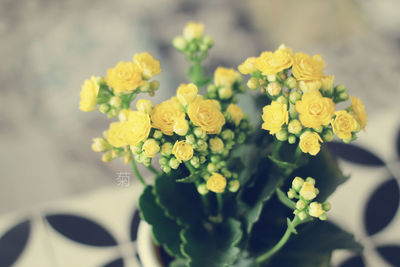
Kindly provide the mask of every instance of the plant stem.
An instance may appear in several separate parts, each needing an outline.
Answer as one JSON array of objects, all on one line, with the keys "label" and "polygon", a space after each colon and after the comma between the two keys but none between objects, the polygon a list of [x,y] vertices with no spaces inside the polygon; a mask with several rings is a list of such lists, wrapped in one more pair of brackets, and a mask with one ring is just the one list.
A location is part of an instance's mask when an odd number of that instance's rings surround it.
[{"label": "plant stem", "polygon": [[295,202],[288,198],[284,192],[279,188],[277,188],[276,191],[277,196],[281,203],[288,207],[289,208],[293,210],[296,209],[296,205]]},{"label": "plant stem", "polygon": [[157,175],[160,173],[151,165],[147,167],[153,174]]},{"label": "plant stem", "polygon": [[283,142],[276,140],[274,140],[274,145],[272,155],[274,158],[279,159],[279,152],[281,147],[283,143]]},{"label": "plant stem", "polygon": [[222,217],[223,208],[224,204],[223,196],[222,193],[216,193],[217,200],[218,206],[218,216],[221,216]]},{"label": "plant stem", "polygon": [[137,178],[141,183],[144,187],[145,186],[147,185],[140,173],[137,167],[137,165],[134,157],[133,156],[131,162],[132,168]]},{"label": "plant stem", "polygon": [[287,242],[289,238],[294,231],[294,227],[298,225],[300,221],[298,217],[296,215],[293,220],[290,223],[291,225],[288,224],[287,228],[284,234],[277,244],[265,253],[261,255],[256,258],[256,262],[260,264],[266,261],[279,251]]}]

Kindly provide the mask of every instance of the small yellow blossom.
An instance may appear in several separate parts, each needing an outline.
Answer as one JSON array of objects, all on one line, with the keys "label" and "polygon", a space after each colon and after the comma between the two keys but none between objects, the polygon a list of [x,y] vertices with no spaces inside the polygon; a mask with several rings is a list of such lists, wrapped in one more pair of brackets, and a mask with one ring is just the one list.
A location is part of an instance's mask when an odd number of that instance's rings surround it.
[{"label": "small yellow blossom", "polygon": [[218,173],[212,173],[212,175],[207,181],[206,185],[208,190],[209,190],[216,193],[220,193],[224,192],[227,182],[225,177]]},{"label": "small yellow blossom", "polygon": [[93,76],[89,79],[85,80],[81,88],[80,97],[81,97],[80,104],[80,110],[86,112],[93,111],[97,103],[97,97],[99,89],[99,83],[100,77],[97,77]]},{"label": "small yellow blossom", "polygon": [[307,200],[311,200],[315,198],[316,196],[316,190],[314,186],[315,185],[311,183],[306,181],[307,182],[304,182],[301,188],[300,192],[300,196]]},{"label": "small yellow blossom", "polygon": [[314,80],[310,81],[299,81],[298,86],[303,93],[311,93],[311,92],[319,90],[321,88],[322,82],[319,80]]},{"label": "small yellow blossom", "polygon": [[124,128],[124,123],[122,122],[115,122],[111,123],[108,131],[107,132],[107,139],[110,144],[115,147],[123,147],[127,145],[127,143],[125,139]]},{"label": "small yellow blossom", "polygon": [[313,217],[317,217],[317,218],[324,214],[326,212],[323,209],[321,204],[317,202],[311,202],[309,206],[309,215]]},{"label": "small yellow blossom", "polygon": [[218,90],[218,94],[221,99],[230,99],[228,98],[232,97],[233,91],[231,87],[227,87],[225,86],[223,87]]},{"label": "small yellow blossom", "polygon": [[161,148],[161,154],[165,156],[169,156],[172,152],[172,148],[173,148],[172,144],[168,142],[167,142],[163,144]]},{"label": "small yellow blossom", "polygon": [[307,81],[314,80],[321,80],[324,76],[323,70],[325,66],[324,62],[320,55],[315,55],[311,57],[307,54],[300,52],[296,53],[293,59],[293,63],[292,72],[297,80],[303,80]]},{"label": "small yellow blossom", "polygon": [[358,130],[358,126],[359,126],[355,118],[350,114],[346,111],[342,110],[343,111],[339,111],[335,112],[336,117],[332,121],[332,128],[334,133],[340,138],[344,140],[350,140],[352,137],[352,132],[354,132]]},{"label": "small yellow blossom", "polygon": [[193,150],[192,146],[184,141],[176,141],[172,149],[172,153],[180,163],[183,161],[185,161],[190,160],[193,156],[194,151]]},{"label": "small yellow blossom", "polygon": [[137,146],[140,142],[145,140],[148,136],[150,132],[151,128],[150,116],[146,113],[141,111],[132,111],[128,117],[128,121],[123,123],[124,134],[126,142],[130,145]]},{"label": "small yellow blossom", "polygon": [[302,152],[307,153],[314,156],[319,153],[320,149],[320,142],[322,142],[321,138],[317,133],[309,131],[307,131],[302,134],[301,133],[299,145]]},{"label": "small yellow blossom", "polygon": [[169,135],[173,135],[174,129],[175,121],[180,118],[184,118],[185,114],[182,109],[176,97],[170,99],[159,104],[155,106],[151,113],[152,126],[157,129],[160,129],[164,134]]},{"label": "small yellow blossom", "polygon": [[222,128],[225,123],[225,118],[213,100],[205,100],[201,98],[198,98],[189,105],[188,112],[189,117],[193,124],[200,127],[209,134],[219,134]]},{"label": "small yellow blossom", "polygon": [[153,139],[148,139],[143,143],[142,150],[143,150],[143,154],[147,157],[153,158],[151,157],[153,157],[160,151],[160,147],[157,141]]},{"label": "small yellow blossom", "polygon": [[139,99],[136,104],[136,106],[137,110],[150,114],[153,108],[153,103],[152,105],[151,101],[144,99]]},{"label": "small yellow blossom", "polygon": [[214,81],[217,86],[223,86],[230,87],[236,80],[238,76],[238,74],[234,69],[230,68],[218,67],[215,72],[214,75]]},{"label": "small yellow blossom", "polygon": [[360,125],[360,129],[363,130],[364,130],[367,124],[367,116],[364,104],[362,102],[359,98],[352,96],[350,96],[351,101],[352,105],[351,104],[351,109],[354,113],[356,118],[358,121]]},{"label": "small yellow blossom", "polygon": [[256,57],[249,57],[240,65],[238,67],[239,72],[245,75],[248,74],[250,74],[256,71],[257,69],[255,64],[256,60]]},{"label": "small yellow blossom", "polygon": [[323,97],[319,91],[314,91],[312,92],[303,94],[302,99],[296,103],[296,110],[300,115],[299,117],[301,122],[305,127],[316,128],[322,125],[328,125],[333,117],[335,110],[335,105],[333,101],[329,98]]},{"label": "small yellow blossom", "polygon": [[224,143],[223,142],[220,138],[216,137],[215,138],[211,138],[209,141],[210,148],[212,152],[216,153],[220,153],[223,152],[224,147]]},{"label": "small yellow blossom", "polygon": [[183,117],[180,117],[175,120],[175,121],[173,129],[175,133],[181,136],[185,136],[187,134],[189,127],[188,121]]},{"label": "small yellow blossom", "polygon": [[289,48],[282,46],[274,52],[264,52],[256,59],[255,64],[257,68],[265,75],[272,75],[276,74],[281,71],[287,69],[291,67],[293,62],[293,51]]},{"label": "small yellow blossom", "polygon": [[93,151],[98,152],[102,152],[107,151],[110,147],[106,140],[103,138],[93,138],[92,149]]},{"label": "small yellow blossom", "polygon": [[273,102],[269,105],[265,106],[263,109],[263,113],[262,118],[264,122],[262,125],[262,129],[269,130],[270,134],[274,134],[280,131],[283,125],[288,123],[289,115],[288,117],[287,105],[285,104],[280,103],[276,101],[271,101]]},{"label": "small yellow blossom", "polygon": [[193,102],[196,97],[198,93],[198,89],[196,85],[192,83],[188,83],[190,84],[182,84],[178,87],[177,92],[177,97],[180,103],[184,106],[186,106],[192,102]]},{"label": "small yellow blossom", "polygon": [[147,52],[144,52],[139,54],[135,54],[133,59],[135,64],[138,66],[141,71],[143,76],[145,79],[149,79],[158,74],[161,72],[160,61],[155,59],[152,55]]},{"label": "small yellow blossom", "polygon": [[113,68],[108,70],[107,76],[105,78],[106,83],[112,88],[113,88],[115,93],[120,93],[126,91],[132,91],[136,89],[142,82],[142,73],[140,69],[137,65],[132,62],[120,62]]},{"label": "small yellow blossom", "polygon": [[334,83],[334,76],[330,75],[326,75],[328,76],[324,76],[321,80],[322,86],[322,90],[327,91],[329,91],[333,89]]},{"label": "small yellow blossom", "polygon": [[232,119],[235,124],[235,125],[239,125],[239,124],[242,119],[244,115],[244,114],[241,108],[238,106],[234,104],[230,104],[227,109],[227,111],[230,115]]},{"label": "small yellow blossom", "polygon": [[203,36],[204,32],[204,26],[202,23],[190,22],[188,23],[187,23],[183,30],[183,35],[186,40],[191,40],[196,38],[200,38]]},{"label": "small yellow blossom", "polygon": [[281,93],[281,89],[282,89],[279,83],[275,82],[272,82],[268,84],[267,88],[267,92],[272,96],[276,96],[280,94]]}]

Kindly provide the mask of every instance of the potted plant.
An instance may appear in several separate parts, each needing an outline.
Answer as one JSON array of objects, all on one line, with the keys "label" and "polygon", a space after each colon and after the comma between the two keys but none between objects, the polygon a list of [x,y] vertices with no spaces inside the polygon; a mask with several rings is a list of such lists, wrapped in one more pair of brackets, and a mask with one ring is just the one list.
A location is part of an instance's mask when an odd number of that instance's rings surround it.
[{"label": "potted plant", "polygon": [[[367,117],[363,103],[357,97],[350,97],[351,103],[345,110],[338,110],[335,104],[349,100],[347,89],[341,85],[334,86],[333,76],[324,74],[325,63],[320,55],[311,56],[300,52],[296,53],[283,45],[273,52],[267,51],[256,57],[249,57],[237,70],[221,67],[216,68],[213,78],[207,76],[201,64],[213,44],[212,38],[203,35],[204,25],[191,22],[186,25],[182,35],[173,40],[174,47],[185,55],[191,66],[188,72],[189,83],[181,83],[173,97],[155,106],[148,100],[136,98],[143,93],[154,95],[160,84],[152,78],[161,72],[160,63],[147,52],[135,55],[132,61],[119,63],[108,71],[106,77],[92,77],[84,82],[81,93],[80,109],[84,111],[98,110],[111,118],[116,117],[102,137],[94,138],[93,151],[104,153],[102,159],[106,163],[121,156],[125,163],[131,163],[136,176],[144,186],[139,201],[141,217],[150,225],[140,228],[150,229],[155,243],[164,249],[173,259],[169,266],[215,267],[220,266],[329,266],[332,252],[336,249],[362,250],[361,245],[354,240],[353,236],[326,220],[330,205],[327,199],[348,177],[343,175],[324,144],[333,140],[336,135],[345,142],[354,141],[359,131],[365,128]],[[251,125],[249,117],[237,104],[239,95],[248,93],[247,87],[262,94],[254,95],[255,102],[262,110],[262,125]],[[154,184],[146,184],[137,167],[137,163],[143,164],[155,174]],[[251,75],[245,87],[242,75]],[[157,156],[160,172],[152,165]],[[136,100],[136,109],[131,108]]]}]

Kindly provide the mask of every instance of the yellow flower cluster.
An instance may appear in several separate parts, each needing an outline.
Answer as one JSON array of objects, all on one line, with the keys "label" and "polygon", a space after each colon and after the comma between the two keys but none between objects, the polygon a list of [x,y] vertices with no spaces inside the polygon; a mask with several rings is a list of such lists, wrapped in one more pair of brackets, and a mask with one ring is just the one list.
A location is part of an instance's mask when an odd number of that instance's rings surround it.
[{"label": "yellow flower cluster", "polygon": [[334,86],[334,76],[324,74],[325,63],[320,55],[311,56],[302,52],[294,53],[291,49],[281,45],[275,52],[267,51],[261,53],[259,57],[251,57],[245,60],[237,69],[243,74],[248,74],[252,75],[247,84],[253,90],[260,88],[271,100],[263,109],[262,117],[263,121],[262,128],[268,131],[280,141],[287,141],[292,144],[298,141],[298,145],[302,152],[315,156],[320,150],[321,143],[325,141],[331,141],[335,134],[345,142],[354,141],[358,132],[366,127],[367,119],[365,108],[359,98],[350,97],[352,105],[345,110],[336,110],[335,104],[347,100],[349,97],[346,89],[343,85]]},{"label": "yellow flower cluster", "polygon": [[236,95],[239,93],[242,93],[246,91],[246,88],[241,84],[242,80],[240,73],[231,68],[219,67],[214,71],[214,84],[209,84],[206,97],[209,98],[216,99],[225,104],[236,103],[237,99]]},{"label": "yellow flower cluster", "polygon": [[99,90],[99,83],[100,77],[97,77],[93,76],[89,79],[84,81],[84,82],[81,89],[80,96],[81,97],[80,104],[80,110],[85,112],[92,111],[93,111],[97,103],[97,97]]}]

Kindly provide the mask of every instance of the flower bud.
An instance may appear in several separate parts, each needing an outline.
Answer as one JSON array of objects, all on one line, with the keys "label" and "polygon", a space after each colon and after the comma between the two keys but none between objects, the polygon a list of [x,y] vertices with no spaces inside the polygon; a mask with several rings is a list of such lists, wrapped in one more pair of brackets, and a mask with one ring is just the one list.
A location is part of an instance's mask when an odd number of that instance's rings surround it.
[{"label": "flower bud", "polygon": [[276,82],[272,82],[268,84],[267,88],[267,92],[272,96],[276,96],[280,94],[281,93],[281,89],[282,89],[280,84]]},{"label": "flower bud", "polygon": [[139,87],[140,91],[143,92],[148,92],[150,89],[150,83],[147,81],[142,81],[141,85]]},{"label": "flower bud", "polygon": [[303,211],[302,211],[297,214],[298,218],[302,221],[306,219],[307,217],[307,213]]},{"label": "flower bud", "polygon": [[293,135],[289,135],[288,140],[289,144],[293,144],[296,143],[296,136]]},{"label": "flower bud", "polygon": [[207,188],[206,184],[200,184],[197,188],[198,193],[202,195],[204,195],[208,193],[209,192]]},{"label": "flower bud", "polygon": [[136,104],[136,107],[138,111],[140,111],[144,112],[148,114],[150,114],[153,108],[153,104],[148,100],[144,99],[139,99]]},{"label": "flower bud", "polygon": [[298,86],[303,93],[311,93],[311,92],[319,90],[321,87],[321,82],[317,80],[313,81],[300,81],[298,82]]},{"label": "flower bud", "polygon": [[247,85],[250,89],[254,90],[258,89],[260,85],[257,79],[255,78],[250,78],[247,83]]},{"label": "flower bud", "polygon": [[168,166],[165,166],[161,167],[161,168],[164,173],[169,173],[171,170],[172,169]]},{"label": "flower bud", "polygon": [[313,128],[314,131],[318,133],[322,133],[323,129],[323,126],[318,126],[320,127]]},{"label": "flower bud", "polygon": [[177,92],[177,97],[180,103],[184,106],[186,106],[192,102],[196,97],[198,93],[198,89],[196,85],[192,83],[188,84],[182,84],[178,87]]},{"label": "flower bud", "polygon": [[200,127],[196,127],[193,132],[194,132],[194,134],[197,138],[201,138],[201,139],[206,137],[206,132],[202,129]]},{"label": "flower bud", "polygon": [[160,147],[158,143],[155,139],[147,139],[144,143],[142,147],[143,153],[146,157],[150,157],[151,158],[155,157],[158,152],[160,151]]},{"label": "flower bud", "polygon": [[173,146],[172,143],[167,142],[163,144],[161,148],[161,155],[167,156],[171,155]]},{"label": "flower bud", "polygon": [[329,142],[333,140],[335,135],[334,134],[332,130],[333,129],[328,129],[330,128],[326,129],[325,129],[322,135],[322,137],[325,142]]},{"label": "flower bud", "polygon": [[288,134],[286,130],[283,129],[281,130],[275,134],[275,137],[280,141],[286,141],[288,137]]},{"label": "flower bud", "polygon": [[188,23],[187,23],[183,30],[183,36],[186,40],[191,41],[189,40],[197,39],[203,37],[204,29],[204,25],[200,23],[190,22]]},{"label": "flower bud", "polygon": [[304,180],[300,177],[295,177],[293,181],[292,182],[292,187],[295,191],[299,191],[303,185],[304,184]]},{"label": "flower bud", "polygon": [[287,98],[283,96],[279,96],[276,101],[282,104],[286,104],[287,106],[288,102]]},{"label": "flower bud", "polygon": [[315,186],[315,179],[311,177],[307,177],[305,181]]},{"label": "flower bud", "polygon": [[108,143],[104,138],[93,138],[92,149],[93,151],[98,152],[104,152],[110,149],[111,147]]},{"label": "flower bud", "polygon": [[228,189],[229,191],[234,193],[237,192],[240,187],[240,182],[237,180],[231,180],[228,185]]},{"label": "flower bud", "polygon": [[295,119],[296,120],[291,120],[288,125],[288,132],[296,135],[300,134],[300,133],[302,129],[302,125],[299,120]]},{"label": "flower bud", "polygon": [[102,159],[101,160],[106,163],[111,162],[114,158],[113,159],[111,151],[108,152],[102,155]]},{"label": "flower bud", "polygon": [[182,51],[185,50],[187,43],[187,42],[182,36],[178,36],[173,39],[173,45],[178,51]]},{"label": "flower bud", "polygon": [[199,168],[200,166],[200,162],[199,157],[195,156],[194,155],[190,161],[190,164],[195,168]]},{"label": "flower bud", "polygon": [[338,98],[340,102],[341,101],[345,101],[348,100],[349,96],[347,92],[343,92],[341,93],[340,93]]},{"label": "flower bud", "polygon": [[295,78],[291,77],[290,77],[286,79],[285,84],[289,89],[292,89],[296,87],[297,83]]},{"label": "flower bud", "polygon": [[210,173],[218,171],[217,170],[217,166],[215,165],[216,164],[210,163],[207,165],[207,169]]},{"label": "flower bud", "polygon": [[189,129],[189,125],[188,121],[184,118],[178,118],[175,122],[173,128],[174,132],[179,135],[181,136],[185,136],[187,133]]},{"label": "flower bud", "polygon": [[310,216],[315,217],[319,217],[326,212],[322,209],[322,205],[320,203],[316,202],[311,202],[313,203],[310,203],[308,212]]},{"label": "flower bud", "polygon": [[209,141],[210,148],[213,153],[222,153],[224,149],[224,144],[222,140],[220,138],[216,137],[215,138],[211,138]]},{"label": "flower bud", "polygon": [[124,164],[129,164],[131,162],[132,158],[132,157],[131,153],[126,153],[123,159]]},{"label": "flower bud", "polygon": [[329,211],[331,208],[331,204],[329,202],[325,202],[322,204],[322,208],[326,211]]},{"label": "flower bud", "polygon": [[336,94],[339,94],[347,91],[346,87],[343,85],[339,85],[335,87],[335,90]]},{"label": "flower bud", "polygon": [[292,104],[296,104],[297,101],[301,99],[301,95],[300,93],[296,91],[292,91],[289,96],[289,99]]},{"label": "flower bud", "polygon": [[306,207],[306,203],[302,200],[298,200],[296,204],[296,209],[301,210],[302,210]]},{"label": "flower bud", "polygon": [[229,141],[229,140],[233,140],[234,138],[234,132],[232,130],[226,129],[228,130],[224,130],[221,134],[222,139]]},{"label": "flower bud", "polygon": [[192,145],[196,143],[196,140],[193,134],[189,134],[188,136],[187,134],[185,138],[187,143]]},{"label": "flower bud", "polygon": [[300,191],[300,196],[307,200],[311,200],[315,198],[316,197],[315,188],[313,184],[306,181],[303,185]]},{"label": "flower bud", "polygon": [[288,197],[291,199],[295,198],[297,194],[296,193],[291,187],[287,193]]},{"label": "flower bud", "polygon": [[270,82],[272,82],[276,81],[276,75],[272,74],[273,75],[267,75],[267,80]]},{"label": "flower bud", "polygon": [[159,130],[155,130],[153,134],[153,138],[157,139],[161,139],[162,137],[162,132]]},{"label": "flower bud", "polygon": [[208,146],[207,142],[203,140],[201,140],[201,139],[197,141],[197,150],[200,151],[206,151]]},{"label": "flower bud", "polygon": [[208,47],[206,48],[210,48],[212,47],[214,43],[213,39],[209,36],[205,36],[202,41],[203,41],[203,45],[204,44]]},{"label": "flower bud", "polygon": [[114,108],[119,108],[121,106],[122,100],[121,98],[117,96],[113,96],[112,98],[111,96],[110,102],[109,102],[111,106],[116,107]]},{"label": "flower bud", "polygon": [[246,138],[247,137],[245,133],[241,132],[242,133],[238,133],[240,134],[238,135],[236,140],[238,144],[241,144],[245,142]]},{"label": "flower bud", "polygon": [[169,161],[169,167],[173,168],[171,169],[176,169],[178,168],[180,164],[178,160],[179,159],[177,159],[174,157],[172,157]]},{"label": "flower bud", "polygon": [[221,87],[218,91],[219,98],[224,99],[229,99],[232,95],[233,91],[232,93],[232,89],[233,88],[229,87],[223,86],[225,87]]},{"label": "flower bud", "polygon": [[291,119],[296,119],[298,117],[298,113],[296,109],[296,105],[295,105],[291,103],[289,105],[289,115]]},{"label": "flower bud", "polygon": [[206,162],[206,157],[204,156],[200,156],[200,163],[202,164]]},{"label": "flower bud", "polygon": [[324,94],[329,95],[327,96],[332,96],[334,87],[334,76],[330,75],[328,75],[321,79],[322,86],[321,87],[324,92]]},{"label": "flower bud", "polygon": [[161,157],[160,157],[159,161],[159,165],[162,167],[168,164],[168,158],[167,158],[163,156]]},{"label": "flower bud", "polygon": [[319,217],[320,220],[324,221],[328,218],[327,217],[325,213],[320,216]]},{"label": "flower bud", "polygon": [[150,82],[150,90],[152,91],[156,91],[159,87],[160,83],[158,81],[154,80],[155,81]]},{"label": "flower bud", "polygon": [[104,114],[108,113],[110,109],[110,105],[106,104],[103,104],[99,105],[99,111]]}]

